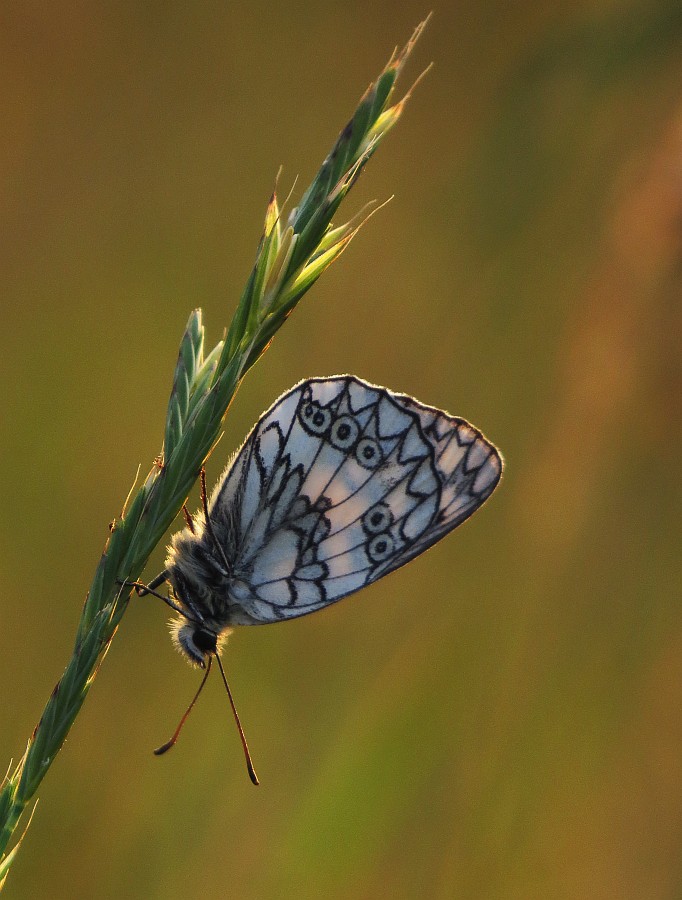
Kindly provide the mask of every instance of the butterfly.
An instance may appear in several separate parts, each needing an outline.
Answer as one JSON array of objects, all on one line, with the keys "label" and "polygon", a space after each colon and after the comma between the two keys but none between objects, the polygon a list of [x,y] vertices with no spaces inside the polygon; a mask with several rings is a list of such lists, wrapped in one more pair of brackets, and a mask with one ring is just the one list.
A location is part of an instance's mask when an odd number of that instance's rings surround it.
[{"label": "butterfly", "polygon": [[[207,669],[202,688],[213,658],[218,660],[238,724],[252,779],[257,782],[218,654],[222,641],[234,626],[268,624],[307,615],[348,596],[408,563],[466,520],[488,499],[500,480],[503,464],[499,451],[468,421],[349,375],[305,379],[284,394],[261,416],[207,498],[202,470],[202,510],[171,541],[164,571],[140,592],[152,592],[167,580],[171,597],[161,597],[179,613],[171,625],[173,641],[191,664]],[[185,718],[173,738],[160,752],[173,745]]]}]

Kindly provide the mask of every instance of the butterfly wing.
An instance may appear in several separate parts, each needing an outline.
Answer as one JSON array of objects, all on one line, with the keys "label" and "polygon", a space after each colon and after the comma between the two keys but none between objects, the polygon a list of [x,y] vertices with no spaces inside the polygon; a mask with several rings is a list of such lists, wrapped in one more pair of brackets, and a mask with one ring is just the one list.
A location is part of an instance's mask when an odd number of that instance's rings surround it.
[{"label": "butterfly wing", "polygon": [[220,534],[229,534],[234,557],[235,593],[247,616],[260,624],[301,616],[341,599],[410,561],[471,515],[491,495],[501,476],[502,460],[495,447],[467,422],[351,376],[305,380],[280,398],[259,420],[216,489],[209,512]]}]

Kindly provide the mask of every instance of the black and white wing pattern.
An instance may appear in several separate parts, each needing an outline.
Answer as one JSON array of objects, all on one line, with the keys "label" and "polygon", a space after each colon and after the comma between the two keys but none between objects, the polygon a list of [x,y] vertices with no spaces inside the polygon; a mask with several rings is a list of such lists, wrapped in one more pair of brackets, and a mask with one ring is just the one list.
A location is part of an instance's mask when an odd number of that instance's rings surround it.
[{"label": "black and white wing pattern", "polygon": [[303,381],[281,397],[259,420],[216,488],[208,511],[217,533],[232,535],[229,548],[239,604],[256,625],[305,615],[349,595],[413,559],[470,516],[489,497],[500,479],[503,461],[495,447],[468,422],[348,375]]}]

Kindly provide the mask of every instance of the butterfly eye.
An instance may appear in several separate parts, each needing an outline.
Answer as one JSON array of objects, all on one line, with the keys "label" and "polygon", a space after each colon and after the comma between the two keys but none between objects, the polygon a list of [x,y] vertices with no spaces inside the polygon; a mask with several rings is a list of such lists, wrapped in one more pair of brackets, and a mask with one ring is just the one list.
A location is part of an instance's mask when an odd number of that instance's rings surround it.
[{"label": "butterfly eye", "polygon": [[379,533],[388,529],[393,521],[393,515],[389,506],[383,503],[380,503],[371,508],[363,517],[362,522],[363,527],[366,532],[373,535]]},{"label": "butterfly eye", "polygon": [[322,408],[317,402],[312,401],[305,403],[301,411],[301,419],[307,430],[316,435],[323,435],[327,430],[331,423],[331,414],[329,410]]},{"label": "butterfly eye", "polygon": [[357,460],[363,467],[371,469],[377,468],[382,463],[382,453],[378,442],[370,438],[364,438],[358,442],[356,450],[356,456]]},{"label": "butterfly eye", "polygon": [[374,536],[370,541],[367,548],[368,555],[373,562],[381,562],[387,559],[393,554],[395,543],[392,537],[388,532]]},{"label": "butterfly eye", "polygon": [[333,425],[330,436],[330,440],[334,447],[341,450],[346,450],[353,446],[359,434],[359,427],[356,421],[352,417],[343,415],[337,418]]},{"label": "butterfly eye", "polygon": [[215,634],[197,628],[193,633],[192,638],[195,646],[203,653],[216,652],[217,643]]}]

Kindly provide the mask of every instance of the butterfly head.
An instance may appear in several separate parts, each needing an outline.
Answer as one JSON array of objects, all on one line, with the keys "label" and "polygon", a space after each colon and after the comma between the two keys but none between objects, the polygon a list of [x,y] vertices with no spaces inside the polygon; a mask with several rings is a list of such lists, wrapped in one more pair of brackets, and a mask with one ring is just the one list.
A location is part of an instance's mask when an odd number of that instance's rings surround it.
[{"label": "butterfly head", "polygon": [[188,622],[182,619],[176,619],[171,623],[172,635],[175,644],[193,666],[205,668],[210,657],[218,653],[218,635],[202,626],[192,622]]}]

